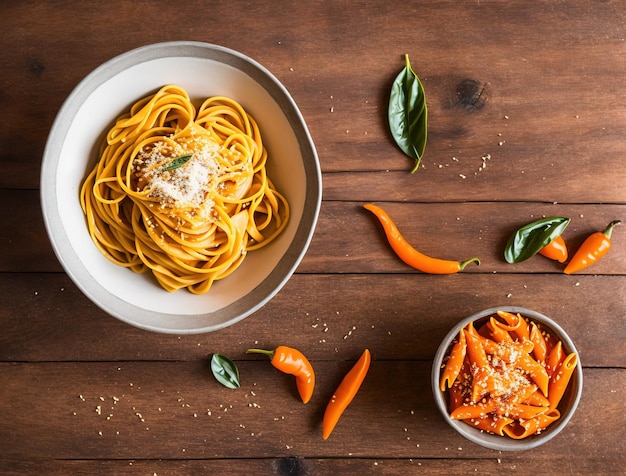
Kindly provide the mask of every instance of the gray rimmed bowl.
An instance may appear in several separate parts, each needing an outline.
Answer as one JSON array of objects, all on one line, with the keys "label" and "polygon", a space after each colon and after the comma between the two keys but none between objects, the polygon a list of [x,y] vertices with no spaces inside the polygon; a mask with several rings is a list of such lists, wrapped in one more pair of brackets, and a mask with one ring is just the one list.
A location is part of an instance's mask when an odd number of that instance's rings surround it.
[{"label": "gray rimmed bowl", "polygon": [[[317,153],[302,115],[289,93],[276,77],[260,64],[243,54],[221,46],[197,42],[180,41],[148,45],[125,53],[102,64],[79,83],[60,109],[48,137],[41,168],[41,202],[45,225],[56,255],[69,276],[87,297],[112,316],[139,328],[162,333],[191,334],[214,331],[238,322],[263,306],[286,284],[305,254],[316,226],[322,195],[321,173]],[[228,96],[239,102],[256,120],[269,153],[268,174],[278,189],[288,200],[291,212],[289,224],[277,239],[267,246],[248,255],[241,266],[233,274],[218,282],[205,295],[194,295],[185,290],[169,293],[158,286],[148,273],[138,274],[109,262],[96,248],[90,238],[79,201],[79,191],[82,182],[97,160],[97,152],[102,139],[117,117],[138,100],[167,84],[175,84],[184,88],[193,100],[200,101],[211,96]]]},{"label": "gray rimmed bowl", "polygon": [[[434,357],[431,375],[431,383],[434,399],[437,407],[448,424],[467,439],[477,444],[490,449],[506,451],[520,451],[527,450],[540,446],[553,438],[565,428],[576,410],[582,393],[583,381],[582,366],[579,355],[570,337],[554,320],[536,311],[517,306],[500,306],[478,312],[463,319],[453,327],[442,341]],[[558,406],[561,415],[559,419],[538,434],[520,440],[489,433],[473,427],[462,421],[449,418],[447,392],[440,391],[439,385],[444,361],[461,329],[471,322],[476,323],[476,327],[487,320],[490,316],[495,315],[497,311],[505,311],[523,316],[541,325],[548,330],[561,341],[566,355],[575,351],[578,355],[578,363],[569,383],[568,387]]]}]

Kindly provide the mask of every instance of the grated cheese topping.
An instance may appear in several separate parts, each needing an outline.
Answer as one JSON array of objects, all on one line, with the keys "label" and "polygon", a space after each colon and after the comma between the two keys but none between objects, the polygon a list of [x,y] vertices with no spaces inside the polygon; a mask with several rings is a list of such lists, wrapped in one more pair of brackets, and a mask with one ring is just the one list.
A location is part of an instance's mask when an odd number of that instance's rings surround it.
[{"label": "grated cheese topping", "polygon": [[489,366],[480,367],[473,363],[471,369],[474,385],[483,390],[481,398],[490,394],[490,397],[496,400],[500,413],[506,415],[509,402],[519,393],[533,384],[529,375],[519,367],[519,362],[523,355],[522,347],[516,342],[499,342],[493,355],[487,355]]},{"label": "grated cheese topping", "polygon": [[[169,209],[169,213],[173,218],[182,219],[192,224],[199,225],[212,221],[212,212],[216,202],[212,198],[215,194],[224,195],[243,195],[246,190],[241,190],[240,184],[229,184],[221,180],[225,174],[232,174],[233,166],[241,170],[241,175],[250,174],[252,166],[243,164],[244,156],[233,147],[227,149],[221,145],[204,129],[193,124],[190,136],[180,137],[169,136],[142,148],[137,155],[134,162],[138,192],[148,192],[148,196],[157,200],[160,204],[162,210]],[[185,155],[191,155],[188,161],[176,168],[166,170],[173,160]]]}]

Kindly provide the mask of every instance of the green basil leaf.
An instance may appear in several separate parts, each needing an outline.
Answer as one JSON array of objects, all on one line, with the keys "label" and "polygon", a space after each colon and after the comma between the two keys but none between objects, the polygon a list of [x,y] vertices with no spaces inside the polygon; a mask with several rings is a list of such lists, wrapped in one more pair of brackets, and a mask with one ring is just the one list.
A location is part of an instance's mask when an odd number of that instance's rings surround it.
[{"label": "green basil leaf", "polygon": [[231,360],[224,356],[219,354],[213,354],[211,362],[211,370],[216,379],[223,385],[229,388],[235,389],[240,387],[239,374],[238,368],[236,366]]},{"label": "green basil leaf", "polygon": [[192,154],[185,154],[187,155],[182,155],[174,159],[164,167],[164,170],[168,171],[176,169],[180,167],[190,160],[192,156]]},{"label": "green basil leaf", "polygon": [[424,90],[420,80],[411,67],[407,53],[405,57],[406,64],[404,69],[398,74],[393,83],[391,90],[388,111],[388,120],[391,133],[398,147],[408,156],[416,161],[411,173],[415,172],[418,168],[425,150],[427,138],[427,109]]},{"label": "green basil leaf", "polygon": [[551,217],[532,222],[517,230],[509,239],[506,245],[504,256],[507,262],[512,263],[519,263],[533,256],[557,237],[562,234],[565,229],[570,222],[570,218],[560,217]]}]

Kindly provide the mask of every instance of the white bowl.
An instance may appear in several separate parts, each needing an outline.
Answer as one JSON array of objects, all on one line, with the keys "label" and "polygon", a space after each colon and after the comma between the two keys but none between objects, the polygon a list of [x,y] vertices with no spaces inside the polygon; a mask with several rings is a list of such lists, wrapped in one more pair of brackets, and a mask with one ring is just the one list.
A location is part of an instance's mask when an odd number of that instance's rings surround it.
[{"label": "white bowl", "polygon": [[[311,240],[318,217],[322,191],[320,165],[315,148],[301,113],[286,89],[267,69],[241,53],[219,46],[195,42],[170,42],[141,47],[114,58],[97,68],[76,87],[60,110],[49,135],[43,158],[41,177],[41,200],[45,224],[55,252],[66,272],[87,297],[114,317],[142,329],[165,333],[188,334],[212,331],[231,325],[248,316],[269,301],[285,284],[301,261]],[[289,203],[291,212],[290,222],[278,238],[268,246],[248,254],[240,268],[226,278],[215,283],[206,295],[195,295],[184,290],[170,293],[158,286],[149,273],[139,274],[111,263],[96,249],[89,235],[79,201],[80,185],[95,163],[100,142],[115,119],[135,102],[166,84],[175,84],[184,88],[194,100],[219,95],[234,98],[255,118],[271,158],[268,164],[268,174]]]},{"label": "white bowl", "polygon": [[504,311],[521,315],[539,324],[558,340],[560,340],[566,355],[572,352],[578,353],[570,337],[554,320],[538,312],[525,308],[513,306],[501,306],[480,311],[462,320],[454,326],[442,341],[434,357],[431,375],[431,385],[436,405],[447,422],[459,433],[470,441],[490,449],[505,451],[516,451],[529,450],[545,443],[553,438],[564,429],[576,410],[582,393],[583,379],[582,367],[579,354],[578,363],[570,380],[566,391],[558,406],[560,413],[560,418],[538,434],[529,436],[523,439],[515,439],[486,432],[473,427],[462,421],[450,419],[448,411],[447,391],[442,393],[439,386],[444,359],[450,350],[452,343],[458,336],[461,329],[471,322],[478,324],[482,323],[490,316],[495,315],[497,311]]}]

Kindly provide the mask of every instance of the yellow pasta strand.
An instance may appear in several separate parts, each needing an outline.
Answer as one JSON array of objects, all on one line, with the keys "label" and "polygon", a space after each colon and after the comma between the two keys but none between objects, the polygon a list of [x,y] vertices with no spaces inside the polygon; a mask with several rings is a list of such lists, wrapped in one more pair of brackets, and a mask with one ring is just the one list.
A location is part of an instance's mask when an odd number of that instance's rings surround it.
[{"label": "yellow pasta strand", "polygon": [[92,240],[103,255],[114,263],[140,273],[149,271],[166,291],[173,291],[184,288],[195,294],[207,293],[215,281],[224,278],[237,269],[248,252],[266,246],[282,232],[288,222],[290,211],[286,198],[277,191],[266,173],[267,153],[257,124],[241,105],[227,97],[206,98],[197,111],[185,90],[175,85],[166,85],[155,93],[139,100],[110,129],[101,147],[98,161],[83,183],[80,192],[80,201]]}]

